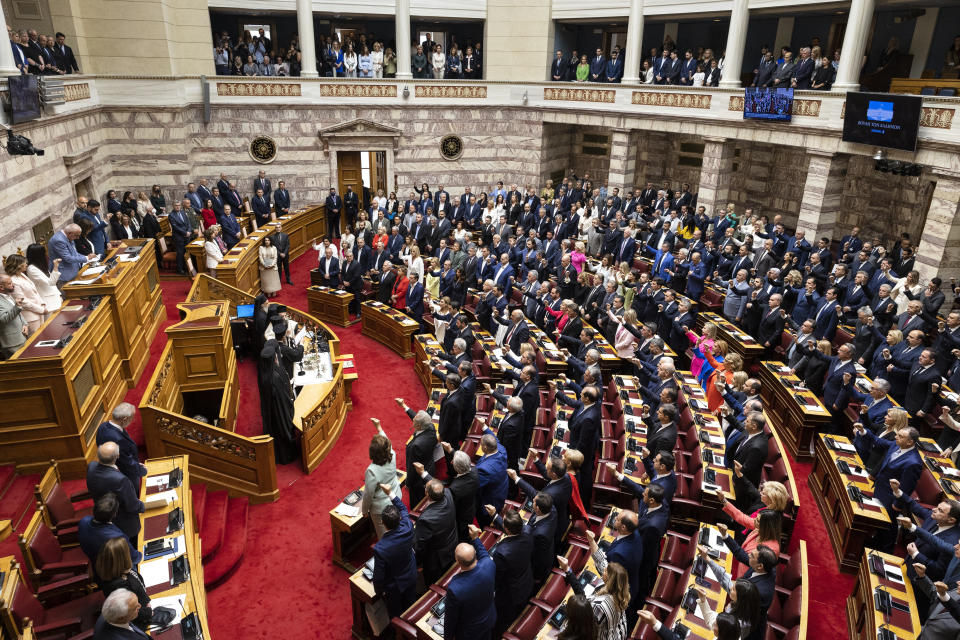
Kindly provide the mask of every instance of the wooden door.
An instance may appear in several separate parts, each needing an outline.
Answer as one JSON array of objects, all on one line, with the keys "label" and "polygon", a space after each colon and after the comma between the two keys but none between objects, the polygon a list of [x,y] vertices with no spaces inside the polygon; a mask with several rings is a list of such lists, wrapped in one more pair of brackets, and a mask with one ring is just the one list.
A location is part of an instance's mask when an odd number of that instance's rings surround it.
[{"label": "wooden door", "polygon": [[[345,195],[347,186],[351,186],[362,202],[363,188],[361,152],[357,151],[340,151],[337,156],[338,170],[338,189],[341,196]],[[340,218],[341,232],[347,224],[346,214],[342,214]]]}]

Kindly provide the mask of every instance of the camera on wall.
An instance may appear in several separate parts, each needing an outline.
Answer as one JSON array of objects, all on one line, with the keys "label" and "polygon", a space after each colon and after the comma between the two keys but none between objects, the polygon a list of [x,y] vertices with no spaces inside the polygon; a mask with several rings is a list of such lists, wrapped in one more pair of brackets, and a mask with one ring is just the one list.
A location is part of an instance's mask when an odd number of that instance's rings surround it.
[{"label": "camera on wall", "polygon": [[40,156],[44,155],[45,151],[34,146],[31,140],[21,135],[15,134],[10,130],[8,130],[8,140],[6,148],[10,155],[36,155]]}]

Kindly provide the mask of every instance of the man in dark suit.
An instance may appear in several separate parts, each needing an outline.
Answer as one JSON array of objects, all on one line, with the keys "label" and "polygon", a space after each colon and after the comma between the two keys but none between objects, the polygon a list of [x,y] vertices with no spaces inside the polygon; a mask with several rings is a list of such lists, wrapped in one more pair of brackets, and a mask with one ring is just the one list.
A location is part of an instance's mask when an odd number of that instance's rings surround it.
[{"label": "man in dark suit", "polygon": [[756,338],[759,343],[764,346],[769,354],[773,354],[775,348],[779,346],[780,344],[785,321],[780,306],[782,299],[782,294],[774,294],[770,296],[768,304],[764,306],[761,316]]},{"label": "man in dark suit", "polygon": [[936,396],[933,390],[932,385],[941,383],[941,376],[935,365],[935,355],[933,349],[924,349],[921,353],[916,364],[912,369],[907,380],[906,394],[902,406],[916,419],[921,419],[933,409]]},{"label": "man in dark suit", "polygon": [[643,555],[641,560],[639,588],[636,598],[632,597],[633,608],[639,608],[640,604],[645,602],[655,582],[659,560],[662,539],[665,535],[669,525],[669,504],[665,499],[665,493],[662,485],[651,482],[640,497],[637,529],[642,542]]},{"label": "man in dark suit", "polygon": [[663,450],[672,453],[676,446],[677,436],[677,427],[675,423],[677,412],[676,406],[672,404],[661,404],[657,409],[656,421],[650,417],[646,417],[644,421],[648,427],[647,441],[645,449],[654,456]]},{"label": "man in dark suit", "polygon": [[[342,288],[350,293],[354,296],[349,305],[348,311],[359,316],[360,312],[360,302],[363,285],[362,277],[363,273],[359,263],[355,260],[352,252],[347,251],[344,256],[344,260],[341,266],[340,273],[340,277],[342,284]],[[408,291],[407,302],[410,303],[410,296]],[[289,279],[289,270],[287,282],[292,284]],[[413,288],[411,281],[411,289]]]},{"label": "man in dark suit", "polygon": [[173,202],[173,209],[168,217],[176,253],[177,272],[181,275],[187,275],[187,267],[185,253],[187,244],[196,237],[196,233],[189,218],[183,210],[180,202]]},{"label": "man in dark suit", "polygon": [[490,524],[491,518],[485,509],[485,505],[493,505],[497,512],[502,509],[508,493],[509,481],[505,474],[516,473],[512,470],[508,470],[507,451],[492,430],[486,427],[480,442],[480,450],[482,457],[477,461],[476,468],[479,483],[477,505],[477,521],[483,528]]},{"label": "man in dark suit", "polygon": [[[741,547],[733,537],[729,535],[727,526],[721,523],[717,525],[724,543],[733,553],[735,559],[750,568],[740,577],[754,583],[759,593],[761,614],[758,626],[761,630],[766,628],[767,612],[773,601],[776,585],[776,570],[779,560],[776,553],[764,544],[760,544],[748,554]],[[731,575],[726,573],[723,568],[708,556],[708,547],[701,545],[697,547],[699,554],[707,563],[715,577],[719,580],[725,591],[730,592],[734,585]]]},{"label": "man in dark suit", "polygon": [[141,478],[147,474],[147,468],[139,462],[137,445],[126,431],[136,416],[136,409],[134,405],[124,402],[115,407],[111,415],[111,420],[101,423],[98,427],[96,434],[96,443],[98,447],[107,442],[115,442],[119,448],[119,457],[117,461],[117,468],[129,479],[131,484],[135,489],[139,490]]},{"label": "man in dark suit", "polygon": [[119,588],[112,592],[104,600],[100,615],[95,624],[92,636],[98,640],[148,640],[149,636],[137,626],[131,623],[139,616],[141,606],[136,594],[124,588]]},{"label": "man in dark suit", "polygon": [[515,309],[510,316],[511,321],[503,342],[513,353],[518,354],[520,353],[522,345],[528,342],[530,334],[527,324],[522,311]]},{"label": "man in dark suit", "polygon": [[[828,356],[822,353],[811,342],[806,345],[806,353],[805,358],[812,358],[829,362],[823,393],[823,404],[836,416],[844,411],[849,402],[851,386],[856,377],[856,372],[853,357],[853,350],[849,343],[840,346],[837,352],[837,356]],[[800,364],[795,368],[800,368]]]},{"label": "man in dark suit", "polygon": [[293,284],[290,278],[290,267],[289,262],[290,242],[289,235],[282,231],[282,224],[278,219],[274,232],[270,237],[273,245],[277,250],[278,275],[283,277],[285,273],[285,280],[287,284]]},{"label": "man in dark suit", "polygon": [[[415,412],[406,405],[402,398],[395,398],[396,402],[413,421],[414,433],[411,439],[407,442],[405,450],[406,465],[411,469],[418,463],[430,474],[435,473],[434,453],[437,443],[436,431],[431,416],[425,411]],[[408,491],[409,499],[411,508],[415,508],[424,497],[424,483],[420,473],[408,473],[405,481]]]},{"label": "man in dark suit", "polygon": [[556,50],[556,57],[551,66],[551,81],[563,81],[567,80],[567,72],[568,68],[567,61],[564,57],[562,50]]},{"label": "man in dark suit", "polygon": [[[554,542],[555,549],[559,549],[569,525],[569,503],[572,492],[572,482],[567,472],[567,465],[561,457],[549,456],[546,466],[539,458],[535,449],[530,449],[527,458],[528,463],[532,461],[542,477],[547,480],[547,484],[541,491],[550,496],[557,514]],[[538,492],[525,480],[519,477],[515,470],[507,470],[510,480],[517,484],[520,490],[528,496],[533,496]]]},{"label": "man in dark suit", "polygon": [[251,207],[254,213],[257,226],[261,227],[269,222],[274,217],[270,207],[269,200],[265,195],[262,189],[258,189],[255,193],[256,195],[251,200]]},{"label": "man in dark suit", "polygon": [[347,218],[347,222],[351,227],[355,227],[356,218],[361,206],[358,194],[354,192],[351,185],[346,186],[346,192],[343,198],[344,211]]},{"label": "man in dark suit", "polygon": [[105,494],[112,493],[118,498],[118,512],[114,520],[118,528],[132,541],[136,539],[141,527],[139,514],[145,511],[144,503],[137,498],[137,491],[131,482],[117,467],[117,462],[120,456],[120,449],[116,442],[108,441],[97,448],[97,460],[90,462],[87,469],[87,487],[95,501]]},{"label": "man in dark suit", "polygon": [[808,47],[804,47],[800,49],[800,57],[792,71],[791,78],[791,87],[801,90],[809,89],[811,85],[811,80],[816,66],[814,61],[810,56],[812,50]]},{"label": "man in dark suit", "polygon": [[272,190],[272,186],[270,180],[266,178],[264,170],[260,170],[257,177],[253,182],[253,189],[255,194],[258,190],[262,191],[265,198],[269,201]]},{"label": "man in dark suit", "polygon": [[339,261],[333,254],[334,249],[332,244],[324,248],[324,255],[320,259],[318,266],[322,284],[331,288],[338,288],[340,285],[340,266]]},{"label": "man in dark suit", "polygon": [[289,191],[285,188],[285,182],[281,179],[278,183],[278,189],[273,192],[274,210],[277,216],[289,215],[291,204]]},{"label": "man in dark suit", "polygon": [[[642,602],[636,599],[640,594],[641,576],[644,554],[643,542],[638,527],[638,514],[628,510],[622,510],[616,516],[613,523],[617,536],[604,553],[608,562],[615,562],[621,565],[626,571],[630,588],[631,599],[627,609],[627,616],[628,628],[632,628],[636,622],[636,612]],[[591,554],[596,553],[598,549],[595,536],[592,531],[588,531],[588,538]]]},{"label": "man in dark suit", "polygon": [[330,238],[340,238],[340,218],[343,207],[343,201],[341,197],[336,194],[336,189],[332,186],[325,201],[325,207],[327,227],[327,232]]},{"label": "man in dark suit", "polygon": [[460,572],[451,579],[447,587],[445,599],[446,605],[444,617],[444,640],[461,640],[469,638],[489,638],[497,623],[497,612],[494,595],[497,572],[497,566],[479,539],[480,529],[470,524],[471,544],[461,543],[456,548],[456,560]]},{"label": "man in dark suit", "polygon": [[945,581],[935,583],[928,577],[922,574],[922,566],[918,562],[915,566],[918,577],[913,583],[915,594],[924,596],[927,601],[932,602],[928,610],[922,612],[926,617],[918,640],[953,640],[960,635],[960,589],[950,589]]},{"label": "man in dark suit", "polygon": [[831,286],[826,291],[819,307],[813,315],[814,327],[814,337],[819,340],[824,339],[832,341],[835,335],[838,323],[839,316],[838,315],[840,310],[838,300],[839,291],[837,287]]},{"label": "man in dark suit", "polygon": [[457,544],[457,527],[455,506],[452,495],[439,480],[433,479],[426,484],[427,503],[417,520],[414,530],[414,550],[419,564],[423,569],[424,579],[427,584],[435,582],[449,567],[453,561],[455,548]]},{"label": "man in dark suit", "polygon": [[632,494],[639,499],[643,499],[647,487],[656,485],[662,489],[662,503],[669,506],[677,488],[677,476],[674,470],[675,458],[673,454],[662,450],[655,455],[647,455],[642,457],[646,475],[649,480],[649,484],[645,486],[638,483],[619,471],[617,463],[607,461],[606,466],[622,485],[623,489]]},{"label": "man in dark suit", "polygon": [[132,564],[137,565],[143,557],[130,540],[113,522],[119,510],[119,503],[115,494],[108,492],[97,499],[94,504],[92,515],[85,516],[78,522],[78,542],[81,548],[90,561],[91,567],[94,567],[98,555],[103,546],[108,540],[119,537],[127,538],[131,556]]},{"label": "man in dark suit", "polygon": [[894,405],[888,396],[891,386],[888,380],[881,378],[875,378],[872,383],[868,394],[860,393],[854,385],[850,390],[852,396],[863,403],[859,409],[860,419],[871,431],[878,433],[884,430],[886,413]]},{"label": "man in dark suit", "polygon": [[[920,504],[916,499],[900,490],[900,481],[891,477],[890,484],[895,500],[894,507],[902,514],[911,514],[921,521],[920,528],[933,535],[951,548],[960,541],[960,502],[950,499],[941,500],[934,509],[929,509]],[[926,565],[926,572],[932,580],[942,580],[954,554],[949,552],[945,553],[938,547],[921,538],[917,537],[915,541],[907,543],[906,549],[911,561],[907,564],[909,577],[914,578],[913,562]]]},{"label": "man in dark suit", "polygon": [[[740,473],[756,487],[760,486],[763,467],[768,455],[768,437],[764,430],[765,420],[761,412],[751,412],[746,415],[744,422],[744,436],[736,441],[726,453],[725,460],[730,469],[735,469]],[[752,505],[739,500],[739,495],[737,506],[742,509],[749,509]]]},{"label": "man in dark suit", "polygon": [[754,87],[767,87],[772,80],[773,75],[776,70],[776,63],[771,52],[767,52],[757,68],[752,85]]},{"label": "man in dark suit", "polygon": [[392,502],[380,514],[386,532],[374,546],[374,568],[373,583],[376,594],[385,601],[390,618],[399,615],[416,600],[416,585],[418,574],[414,546],[414,529],[406,507],[398,496],[391,493],[389,485],[380,485],[379,489],[387,494]]},{"label": "man in dark suit", "polygon": [[[456,514],[458,538],[461,542],[468,540],[468,525],[473,522],[476,514],[479,483],[477,472],[473,469],[469,455],[459,450],[453,453],[450,466],[453,477],[450,481],[448,487],[453,497]],[[423,463],[415,462],[413,466],[416,473],[421,476],[425,483],[430,481],[432,477],[424,468]]]},{"label": "man in dark suit", "polygon": [[594,58],[590,60],[589,79],[592,82],[596,82],[600,83],[604,82],[604,75],[606,68],[606,61],[604,57],[602,49],[597,48],[596,53]]},{"label": "man in dark suit", "polygon": [[54,53],[57,65],[65,74],[80,73],[79,67],[76,59],[71,47],[65,44],[65,35],[60,32],[56,32],[56,43],[54,47]]},{"label": "man in dark suit", "polygon": [[616,50],[612,51],[610,60],[605,64],[604,81],[608,83],[619,83],[622,78],[624,70],[623,61],[619,59],[619,52]]},{"label": "man in dark suit", "polygon": [[[537,372],[534,366],[526,365],[521,368],[512,396],[520,399],[522,406],[522,436],[520,441],[521,445],[517,458],[519,458],[529,445],[536,420],[537,411],[540,407],[540,396],[536,378]],[[492,393],[493,397],[502,405],[508,405],[509,399],[501,393],[491,389],[488,393]],[[511,468],[515,468],[517,460],[512,458],[509,462]],[[490,389],[489,385],[485,385],[485,389]]]},{"label": "man in dark suit", "polygon": [[508,509],[502,518],[497,515],[493,524],[504,533],[490,552],[496,567],[496,593],[495,602],[497,614],[497,623],[494,637],[499,638],[526,605],[534,586],[534,582],[531,562],[534,549],[534,541],[532,535],[526,530],[520,513],[513,509]]},{"label": "man in dark suit", "polygon": [[390,304],[393,287],[397,277],[397,273],[393,268],[392,263],[388,260],[383,264],[382,274],[379,279],[379,285],[376,294],[376,300],[384,304]]},{"label": "man in dark suit", "polygon": [[572,408],[573,412],[567,425],[570,432],[569,447],[583,453],[583,460],[578,478],[581,499],[585,506],[590,504],[592,495],[595,456],[601,430],[601,413],[599,401],[599,391],[593,386],[585,386],[580,393],[580,399],[570,398],[551,380],[550,385],[551,389],[556,389],[556,400]]}]

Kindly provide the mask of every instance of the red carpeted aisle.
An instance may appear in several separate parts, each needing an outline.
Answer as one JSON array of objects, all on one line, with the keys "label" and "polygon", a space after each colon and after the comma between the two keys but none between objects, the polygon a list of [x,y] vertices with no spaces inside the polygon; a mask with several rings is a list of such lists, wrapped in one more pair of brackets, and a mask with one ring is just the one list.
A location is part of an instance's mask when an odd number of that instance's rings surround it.
[{"label": "red carpeted aisle", "polygon": [[[350,412],[338,443],[326,460],[308,477],[296,463],[277,469],[281,496],[276,503],[250,506],[245,558],[231,578],[208,594],[208,614],[213,638],[345,639],[350,637],[351,611],[347,573],[332,563],[329,509],[362,482],[369,441],[374,433],[369,417],[379,416],[398,453],[399,466],[403,466],[403,445],[410,432],[410,421],[392,400],[402,395],[412,407],[422,406],[427,398],[412,368],[412,361],[399,358],[393,352],[360,334],[360,323],[345,329],[335,328],[344,353],[353,353],[359,377],[353,388],[354,411]],[[806,482],[811,466],[793,462],[802,508],[793,539],[806,539],[810,558],[809,579],[810,606],[809,639],[846,637],[845,599],[853,588],[854,577],[839,573],[820,514]],[[255,435],[261,432],[254,363],[249,360],[240,363],[240,402],[237,431]],[[316,254],[310,252],[294,263],[294,286],[285,285],[277,300],[306,310],[305,289]],[[169,324],[177,318],[175,303],[183,300],[189,288],[187,281],[164,281],[163,286]],[[152,346],[152,359],[140,384],[127,395],[130,402],[138,402],[165,341],[161,336]],[[139,424],[133,433],[139,438]]]}]

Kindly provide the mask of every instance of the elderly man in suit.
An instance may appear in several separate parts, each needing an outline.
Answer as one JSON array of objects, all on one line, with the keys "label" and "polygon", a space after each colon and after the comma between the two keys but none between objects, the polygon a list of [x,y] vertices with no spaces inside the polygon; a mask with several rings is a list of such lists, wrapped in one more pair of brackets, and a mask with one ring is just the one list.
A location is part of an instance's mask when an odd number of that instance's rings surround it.
[{"label": "elderly man in suit", "polygon": [[[950,499],[941,500],[934,509],[929,509],[920,504],[913,497],[901,491],[899,479],[890,478],[890,485],[895,499],[894,506],[902,514],[912,514],[922,522],[919,527],[942,542],[946,546],[940,546],[932,544],[918,535],[915,541],[906,543],[906,550],[912,562],[925,565],[929,576],[936,580],[943,578],[950,563],[954,556],[953,548],[960,540],[960,502]],[[908,576],[913,577],[913,568],[908,562]],[[915,523],[911,521],[911,525],[907,530],[908,534],[914,530]]]},{"label": "elderly man in suit", "polygon": [[837,351],[837,356],[827,356],[818,350],[812,341],[805,346],[806,352],[805,358],[812,358],[829,361],[827,374],[824,384],[823,403],[836,416],[844,411],[849,402],[851,386],[856,377],[856,371],[853,359],[853,349],[849,343],[840,346]]},{"label": "elderly man in suit", "polygon": [[[436,431],[431,416],[425,411],[415,412],[407,406],[402,398],[395,398],[395,402],[399,405],[412,420],[414,431],[413,435],[406,445],[405,454],[407,467],[414,467],[419,463],[428,474],[434,473],[435,466],[434,453],[437,443]],[[407,488],[411,508],[415,508],[424,497],[424,482],[420,473],[408,473],[405,481]]]},{"label": "elderly man in suit", "polygon": [[414,549],[419,565],[423,567],[424,579],[427,584],[433,583],[448,569],[454,558],[454,550],[457,544],[457,527],[455,506],[451,492],[439,480],[433,479],[426,484],[427,502],[415,524]]},{"label": "elderly man in suit", "polygon": [[255,193],[259,190],[263,192],[263,195],[269,200],[271,194],[272,188],[270,180],[266,177],[264,169],[258,172],[258,177],[253,182],[253,189]]},{"label": "elderly man in suit", "polygon": [[47,245],[49,258],[52,266],[53,260],[60,259],[60,275],[59,286],[75,278],[80,268],[88,261],[97,258],[95,252],[83,257],[78,253],[74,243],[81,235],[81,229],[78,224],[68,224],[60,231],[52,235]]},{"label": "elderly man in suit", "polygon": [[497,572],[497,566],[479,539],[482,530],[470,524],[469,531],[471,543],[460,543],[456,548],[455,556],[460,572],[452,578],[447,586],[445,599],[446,607],[444,618],[444,640],[459,640],[469,638],[489,638],[497,622],[495,591]]},{"label": "elderly man in suit", "polygon": [[504,533],[491,552],[496,569],[496,593],[495,602],[497,614],[497,623],[494,637],[500,638],[526,604],[533,590],[534,582],[531,560],[534,552],[534,539],[518,511],[508,508],[504,516],[495,516],[493,524]]},{"label": "elderly man in suit", "polygon": [[888,395],[891,388],[890,382],[882,378],[878,378],[873,381],[867,394],[859,392],[855,385],[850,387],[851,396],[862,403],[859,409],[860,421],[876,434],[883,430],[885,418],[889,409],[894,406]]},{"label": "elderly man in suit", "polygon": [[[359,262],[355,260],[352,252],[347,251],[344,256],[344,260],[341,266],[341,270],[340,275],[343,289],[353,294],[353,298],[349,304],[348,311],[359,316],[360,312],[360,300],[362,292],[363,283],[362,279],[363,273]],[[288,277],[287,282],[290,283],[288,270]]]},{"label": "elderly man in suit", "polygon": [[379,489],[387,495],[392,502],[380,514],[386,532],[374,546],[374,573],[372,582],[377,595],[384,599],[390,617],[399,615],[411,605],[416,598],[416,584],[418,575],[414,545],[414,529],[406,507],[398,496],[393,493],[390,485],[380,484]]},{"label": "elderly man in suit", "polygon": [[600,395],[598,389],[588,385],[581,390],[579,400],[567,397],[562,389],[558,389],[555,381],[550,380],[550,388],[556,390],[556,400],[572,408],[573,412],[568,421],[569,439],[569,447],[583,453],[583,460],[578,478],[581,499],[585,506],[590,504],[592,495],[595,454],[600,437],[601,425]]},{"label": "elderly man in suit", "polygon": [[108,441],[97,448],[97,459],[89,463],[87,470],[87,487],[95,500],[107,493],[114,493],[118,499],[119,507],[115,523],[131,541],[136,539],[141,527],[139,514],[145,511],[144,503],[137,498],[137,490],[127,477],[117,468],[117,462],[120,456],[120,449],[117,443]]},{"label": "elderly man in suit", "polygon": [[[450,467],[453,477],[450,481],[448,487],[453,497],[457,522],[458,538],[461,542],[468,539],[467,526],[475,519],[477,497],[479,482],[476,471],[472,468],[472,464],[469,456],[466,452],[458,450],[453,453]],[[415,472],[420,475],[425,484],[433,478],[425,469],[422,463],[414,461],[413,466]]]},{"label": "elderly man in suit", "polygon": [[0,273],[0,359],[6,359],[10,357],[23,345],[28,334],[28,325],[21,315],[23,300],[22,296],[15,298],[15,288],[11,277],[4,273]]},{"label": "elderly man in suit", "polygon": [[136,417],[136,407],[130,403],[124,402],[114,408],[111,415],[111,419],[100,424],[96,433],[96,442],[98,446],[102,445],[107,442],[115,442],[119,448],[119,457],[117,461],[117,468],[128,478],[135,489],[139,490],[141,478],[147,474],[147,468],[139,462],[137,445],[126,431]]},{"label": "elderly man in suit", "polygon": [[869,454],[875,448],[883,454],[883,458],[874,475],[874,498],[886,507],[894,523],[891,528],[880,529],[874,534],[871,548],[887,551],[892,549],[897,534],[896,515],[892,510],[894,499],[890,479],[898,479],[900,490],[909,495],[913,492],[923,470],[923,462],[915,444],[919,439],[919,432],[911,426],[898,430],[893,441],[879,439],[875,434],[865,429],[862,423],[855,423],[853,427],[855,436],[853,445]]},{"label": "elderly man in suit", "polygon": [[95,624],[92,636],[98,640],[146,640],[150,637],[132,622],[138,617],[141,606],[136,594],[126,588],[119,588],[109,594],[104,601],[101,609],[101,613]]},{"label": "elderly man in suit", "polygon": [[951,589],[945,581],[934,583],[925,575],[919,575],[923,572],[922,565],[918,563],[915,567],[919,578],[913,580],[915,593],[924,595],[928,601],[933,603],[926,612],[926,620],[923,624],[918,640],[955,640],[960,634],[960,582],[956,582],[956,588]]},{"label": "elderly man in suit", "polygon": [[509,487],[507,474],[516,474],[512,469],[508,470],[507,450],[488,426],[481,437],[480,450],[482,457],[477,461],[476,468],[479,482],[476,514],[478,523],[483,527],[487,526],[491,521],[491,517],[485,509],[485,505],[493,505],[497,513],[501,510],[506,499]]}]

